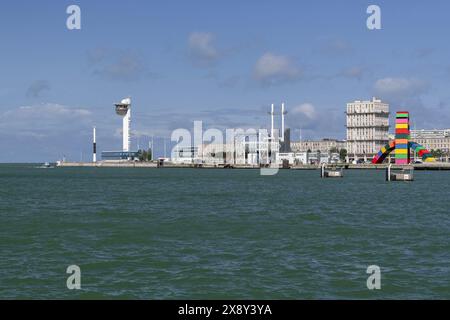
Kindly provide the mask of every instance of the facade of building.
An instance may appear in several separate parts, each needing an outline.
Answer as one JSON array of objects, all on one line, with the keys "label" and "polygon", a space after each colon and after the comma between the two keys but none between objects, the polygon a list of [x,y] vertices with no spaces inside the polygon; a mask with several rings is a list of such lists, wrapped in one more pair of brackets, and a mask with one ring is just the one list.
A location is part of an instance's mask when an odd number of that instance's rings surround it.
[{"label": "facade of building", "polygon": [[291,147],[290,134],[290,130],[288,127],[284,132],[284,140],[280,142],[280,152],[283,153],[287,153],[291,152]]},{"label": "facade of building", "polygon": [[334,139],[324,139],[320,140],[311,140],[299,141],[291,142],[291,148],[292,152],[305,152],[309,151],[314,152],[320,151],[322,153],[327,153],[331,150],[337,149],[338,150],[346,148],[346,144],[345,141],[338,140]]},{"label": "facade of building", "polygon": [[347,104],[346,117],[347,139],[346,148],[350,159],[355,159],[364,157],[369,158],[373,157],[381,148],[389,142],[389,105],[374,97],[371,101],[355,101]]},{"label": "facade of building", "polygon": [[102,152],[101,153],[101,157],[103,161],[126,161],[131,160],[135,161],[139,159],[139,154],[138,152],[128,151],[104,151]]},{"label": "facade of building", "polygon": [[443,138],[450,137],[450,129],[435,129],[429,130],[423,129],[420,129],[416,130],[411,130],[411,139],[424,138]]},{"label": "facade of building", "polygon": [[419,130],[411,130],[411,140],[423,146],[429,150],[440,150],[446,153],[450,153],[450,129],[439,129],[427,130],[421,129]]},{"label": "facade of building", "polygon": [[276,156],[276,163],[280,165],[284,162],[282,161],[285,160],[291,165],[319,164],[324,163],[339,163],[339,153],[322,152],[324,153],[312,152],[305,152],[277,153]]},{"label": "facade of building", "polygon": [[220,164],[253,164],[254,154],[256,154],[256,150],[252,147],[252,143],[240,141],[239,139],[236,143],[228,144],[204,144],[199,146],[197,154],[197,157],[202,163],[219,165]]},{"label": "facade of building", "polygon": [[172,162],[176,163],[185,164],[189,164],[198,162],[198,148],[193,146],[181,147],[176,146],[172,151],[172,155],[171,156]]}]

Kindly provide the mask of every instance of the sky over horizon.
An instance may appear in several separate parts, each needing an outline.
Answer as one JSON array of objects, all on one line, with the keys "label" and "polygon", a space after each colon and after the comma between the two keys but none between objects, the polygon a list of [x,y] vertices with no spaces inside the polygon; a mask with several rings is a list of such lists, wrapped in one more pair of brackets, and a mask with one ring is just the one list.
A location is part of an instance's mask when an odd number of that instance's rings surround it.
[{"label": "sky over horizon", "polygon": [[[287,126],[291,128],[291,140],[331,138],[345,139],[345,103],[357,100],[368,100],[375,96],[390,104],[391,116],[400,109],[410,110],[413,128],[450,128],[450,60],[450,43],[445,40],[449,26],[450,1],[421,2],[417,1],[323,1],[143,1],[2,1],[0,15],[1,56],[0,103],[1,162],[32,162],[55,161],[65,156],[68,160],[91,160],[92,126],[96,125],[98,150],[119,150],[121,146],[121,119],[115,115],[113,104],[128,96],[132,96],[132,149],[148,146],[149,136],[155,136],[155,156],[163,155],[162,138],[170,139],[171,132],[178,128],[193,129],[193,120],[202,120],[204,128],[269,128],[269,104],[285,102],[288,113],[286,117]],[[366,8],[372,4],[380,5],[382,30],[368,30]],[[81,8],[81,30],[68,30],[66,8],[74,3]]]}]

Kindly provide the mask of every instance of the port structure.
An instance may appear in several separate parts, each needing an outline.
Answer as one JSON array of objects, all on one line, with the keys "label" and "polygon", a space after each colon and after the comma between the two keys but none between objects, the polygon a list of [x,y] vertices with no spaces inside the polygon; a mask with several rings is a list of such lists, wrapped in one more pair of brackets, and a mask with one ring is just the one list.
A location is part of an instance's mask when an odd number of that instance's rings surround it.
[{"label": "port structure", "polygon": [[120,103],[116,103],[115,106],[115,110],[117,115],[121,116],[123,121],[123,128],[122,132],[123,136],[122,151],[125,152],[129,152],[130,148],[130,133],[131,111],[131,98],[124,98],[126,99],[122,99]]}]

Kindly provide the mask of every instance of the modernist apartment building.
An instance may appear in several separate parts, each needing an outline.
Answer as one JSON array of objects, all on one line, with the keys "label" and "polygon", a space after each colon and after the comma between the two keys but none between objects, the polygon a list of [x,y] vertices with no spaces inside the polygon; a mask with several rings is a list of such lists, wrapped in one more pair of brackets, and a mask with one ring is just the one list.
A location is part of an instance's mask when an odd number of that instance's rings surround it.
[{"label": "modernist apartment building", "polygon": [[292,152],[305,152],[309,151],[314,152],[320,151],[322,153],[327,153],[331,150],[335,148],[339,150],[345,148],[346,148],[345,141],[338,140],[334,139],[324,139],[320,140],[311,140],[299,141],[291,142],[291,148]]},{"label": "modernist apartment building", "polygon": [[366,157],[371,159],[382,147],[388,143],[389,139],[389,104],[385,103],[378,99],[374,98],[369,101],[355,101],[347,104],[346,114],[347,150],[350,159],[362,158]]}]

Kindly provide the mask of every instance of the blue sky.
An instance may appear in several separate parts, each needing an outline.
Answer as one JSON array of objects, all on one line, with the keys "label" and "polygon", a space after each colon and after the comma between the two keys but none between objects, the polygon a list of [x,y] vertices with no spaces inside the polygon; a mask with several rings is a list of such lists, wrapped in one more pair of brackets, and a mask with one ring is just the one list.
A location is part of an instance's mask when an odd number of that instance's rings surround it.
[{"label": "blue sky", "polygon": [[[90,159],[92,125],[97,125],[99,150],[115,150],[121,147],[121,120],[114,114],[113,103],[129,95],[133,98],[132,119],[133,149],[147,144],[150,135],[169,138],[175,128],[192,129],[194,120],[203,120],[206,127],[267,127],[269,123],[267,112],[271,103],[285,102],[288,110],[287,123],[292,130],[293,140],[298,140],[301,128],[302,138],[345,137],[345,104],[349,101],[377,96],[390,103],[392,112],[401,109],[410,110],[415,128],[450,128],[449,106],[450,100],[450,44],[447,40],[449,6],[448,1],[339,1],[89,1],[22,1],[2,1],[0,13],[1,58],[0,99],[0,162],[52,161],[65,156],[70,160]],[[81,30],[67,30],[66,25],[66,7],[75,3],[81,7]],[[381,7],[382,30],[368,30],[366,26],[367,8],[371,3]],[[162,155],[162,138],[156,138],[155,155]]]}]

